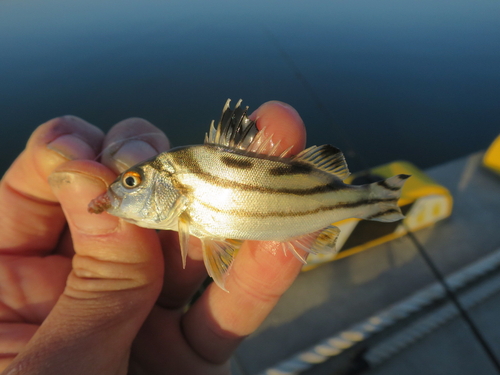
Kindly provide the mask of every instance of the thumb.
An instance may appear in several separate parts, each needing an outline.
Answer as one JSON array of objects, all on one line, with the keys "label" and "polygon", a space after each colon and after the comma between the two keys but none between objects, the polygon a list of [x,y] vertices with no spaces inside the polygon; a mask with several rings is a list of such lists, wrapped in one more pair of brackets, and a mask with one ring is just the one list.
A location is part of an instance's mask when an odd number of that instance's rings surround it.
[{"label": "thumb", "polygon": [[126,374],[130,347],[139,329],[152,308],[161,290],[163,277],[163,262],[161,248],[155,231],[137,227],[105,213],[93,216],[87,212],[87,205],[92,199],[101,194],[114,179],[115,175],[103,165],[89,161],[72,161],[62,165],[50,176],[49,181],[55,195],[61,204],[69,225],[75,251],[71,272],[68,278],[66,288],[53,309],[23,352],[19,354],[14,363],[23,374],[49,374],[60,373],[83,374]]}]

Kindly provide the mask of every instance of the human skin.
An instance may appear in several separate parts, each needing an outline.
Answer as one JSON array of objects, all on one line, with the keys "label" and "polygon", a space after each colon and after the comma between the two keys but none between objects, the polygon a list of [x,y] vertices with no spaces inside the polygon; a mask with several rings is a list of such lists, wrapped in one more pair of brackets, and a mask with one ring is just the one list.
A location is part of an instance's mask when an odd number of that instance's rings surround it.
[{"label": "human skin", "polygon": [[[127,119],[117,124],[105,135],[101,130],[79,118],[67,116],[51,120],[36,129],[24,149],[0,182],[0,370],[5,374],[107,374],[229,374],[229,357],[245,337],[255,331],[299,273],[302,264],[294,257],[283,254],[279,243],[247,241],[242,245],[226,283],[229,294],[212,283],[187,311],[185,307],[207,276],[202,259],[199,240],[191,236],[186,270],[182,266],[177,233],[140,228],[108,214],[92,215],[87,212],[88,202],[104,192],[122,170],[169,148],[169,140],[159,129],[142,119]],[[291,154],[299,153],[305,146],[305,130],[301,118],[293,108],[280,102],[267,102],[250,115],[260,129],[266,127],[265,134],[274,134],[273,141],[281,140],[279,151],[294,145]],[[93,161],[103,151],[101,162]]]}]

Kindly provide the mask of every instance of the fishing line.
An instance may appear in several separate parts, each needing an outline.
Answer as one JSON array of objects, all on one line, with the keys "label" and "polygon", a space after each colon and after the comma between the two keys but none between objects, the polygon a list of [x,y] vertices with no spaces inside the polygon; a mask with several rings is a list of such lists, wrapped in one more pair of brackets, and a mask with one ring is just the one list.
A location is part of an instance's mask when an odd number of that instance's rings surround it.
[{"label": "fishing line", "polygon": [[342,127],[337,124],[334,117],[317,94],[313,87],[294,62],[288,53],[282,48],[277,39],[270,31],[267,27],[263,27],[263,31],[277,50],[285,62],[292,71],[297,79],[302,85],[312,99],[316,106],[323,114],[326,118],[329,124],[332,124],[337,130],[337,134],[347,146],[346,154],[350,157],[357,159],[364,169],[369,169],[369,163],[363,158],[361,154],[357,153],[353,144]]},{"label": "fishing line", "polygon": [[453,291],[449,286],[445,279],[429,255],[424,247],[410,230],[404,222],[402,224],[407,232],[407,237],[411,240],[430,269],[435,277],[445,290],[446,294],[458,310],[459,312],[486,353],[496,369],[499,374],[500,372],[500,363],[494,353],[490,346],[485,339],[478,328]]},{"label": "fishing line", "polygon": [[[500,363],[490,346],[468,313],[462,305],[457,296],[449,286],[444,277],[430,256],[424,245],[419,241],[405,223],[401,222],[407,232],[406,235],[414,245],[426,264],[445,291],[447,296],[457,309],[464,320],[500,375]],[[334,117],[316,93],[313,87],[302,73],[288,53],[282,48],[277,39],[266,27],[263,27],[264,32],[280,54],[284,61],[294,73],[295,77],[299,80],[319,109],[324,115],[337,129],[341,138],[348,147],[347,151],[351,157],[355,158],[364,166],[365,170],[370,170],[370,165],[361,153],[357,152],[353,143],[348,137],[344,129],[335,122]]]}]

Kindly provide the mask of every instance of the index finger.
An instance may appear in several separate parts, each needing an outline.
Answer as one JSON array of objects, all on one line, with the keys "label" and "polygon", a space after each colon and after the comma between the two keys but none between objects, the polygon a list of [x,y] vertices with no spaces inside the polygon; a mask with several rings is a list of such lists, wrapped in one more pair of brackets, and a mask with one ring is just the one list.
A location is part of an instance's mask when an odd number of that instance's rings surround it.
[{"label": "index finger", "polygon": [[[284,255],[278,242],[245,241],[234,262],[230,275],[226,281],[226,286],[230,293],[225,292],[213,283],[183,318],[184,333],[191,346],[200,356],[213,363],[221,363],[227,360],[243,338],[255,331],[299,273],[302,265],[295,257]],[[259,129],[264,129],[267,134],[274,134],[273,141],[281,140],[279,147],[279,153],[292,146],[291,153],[296,154],[305,147],[305,129],[301,118],[293,108],[281,102],[268,102],[253,113],[251,118],[256,119]]]},{"label": "index finger", "polygon": [[69,160],[84,159],[94,159],[100,148],[104,135],[101,130],[79,118],[71,116],[65,116],[51,120],[37,128],[30,138],[25,149],[13,163],[0,182],[0,228],[2,228],[2,239],[0,247],[0,254],[26,254],[31,255],[49,252],[55,247],[65,224],[65,219],[62,211],[48,184],[48,177],[56,167]]}]

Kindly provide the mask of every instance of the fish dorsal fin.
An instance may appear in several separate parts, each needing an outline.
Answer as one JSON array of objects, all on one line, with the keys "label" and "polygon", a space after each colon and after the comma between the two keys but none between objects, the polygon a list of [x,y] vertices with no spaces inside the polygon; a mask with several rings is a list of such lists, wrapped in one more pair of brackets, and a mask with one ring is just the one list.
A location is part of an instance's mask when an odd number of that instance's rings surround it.
[{"label": "fish dorsal fin", "polygon": [[228,239],[219,239],[201,238],[202,243],[203,257],[206,269],[209,275],[220,288],[227,292],[225,285],[225,281],[228,275],[237,252],[243,241]]},{"label": "fish dorsal fin", "polygon": [[275,144],[272,142],[273,134],[265,134],[265,127],[259,131],[255,122],[249,119],[247,116],[248,107],[242,109],[241,104],[242,100],[240,99],[233,110],[229,107],[230,99],[228,99],[223,109],[222,116],[216,128],[213,121],[211,122],[210,130],[205,137],[205,144],[212,144],[236,149],[245,151],[249,153],[254,153],[272,156],[285,157],[293,146],[290,147],[279,155],[277,154],[280,141]]},{"label": "fish dorsal fin", "polygon": [[209,133],[206,134],[205,140],[205,144],[210,144],[234,148],[244,150],[251,144],[258,132],[256,123],[247,117],[247,113],[248,107],[242,109],[241,104],[242,100],[240,99],[233,110],[229,107],[230,99],[228,99],[225,105],[219,122],[216,129],[212,120]]},{"label": "fish dorsal fin", "polygon": [[304,150],[293,158],[293,160],[300,161],[312,165],[321,170],[335,175],[342,180],[348,177],[350,174],[348,167],[343,154],[339,149],[330,145],[324,145],[320,146],[313,146]]}]

